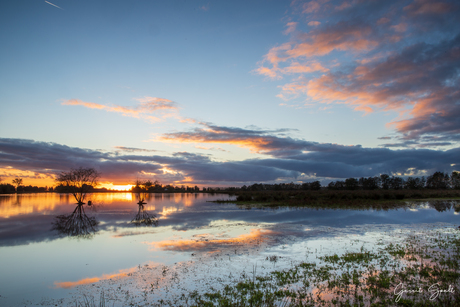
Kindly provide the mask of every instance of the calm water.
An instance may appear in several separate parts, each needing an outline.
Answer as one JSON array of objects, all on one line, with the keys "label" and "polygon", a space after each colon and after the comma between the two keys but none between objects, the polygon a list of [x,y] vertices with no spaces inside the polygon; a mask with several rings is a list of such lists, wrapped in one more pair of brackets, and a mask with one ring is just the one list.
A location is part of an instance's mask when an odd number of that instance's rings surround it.
[{"label": "calm water", "polygon": [[[371,247],[376,233],[389,233],[394,229],[421,227],[428,224],[436,224],[452,227],[459,224],[459,215],[454,209],[458,202],[429,202],[414,204],[406,209],[384,211],[362,210],[266,209],[245,209],[231,203],[219,204],[206,201],[228,199],[228,195],[193,194],[157,194],[147,195],[143,209],[139,208],[137,195],[129,193],[97,194],[90,196],[93,206],[83,206],[84,212],[79,211],[72,195],[47,193],[46,194],[0,195],[0,306],[33,306],[38,303],[53,304],[60,298],[67,298],[69,302],[77,300],[79,287],[88,286],[99,287],[104,281],[121,280],[144,267],[163,267],[186,266],[198,257],[205,266],[210,255],[225,255],[238,268],[251,259],[261,259],[272,254],[300,257],[308,249],[335,250],[340,242],[346,245],[350,236],[366,239]],[[148,217],[158,217],[158,226],[148,224]],[[236,259],[250,259],[240,262]],[[98,225],[92,228],[91,223]]]}]

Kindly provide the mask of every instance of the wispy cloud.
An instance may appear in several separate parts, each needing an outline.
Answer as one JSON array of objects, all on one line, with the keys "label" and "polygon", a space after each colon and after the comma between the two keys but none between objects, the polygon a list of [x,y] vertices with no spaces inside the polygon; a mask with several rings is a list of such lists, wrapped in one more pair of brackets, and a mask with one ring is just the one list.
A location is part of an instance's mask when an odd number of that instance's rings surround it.
[{"label": "wispy cloud", "polygon": [[286,25],[287,28],[283,33],[286,35],[290,33],[295,31],[296,29],[296,27],[298,23],[296,22],[288,22]]},{"label": "wispy cloud", "polygon": [[119,146],[115,146],[114,148],[121,151],[128,152],[158,152],[158,150],[147,149],[137,148],[129,147]]},{"label": "wispy cloud", "polygon": [[46,1],[43,1],[46,3],[62,10],[64,10],[62,8],[50,2]]},{"label": "wispy cloud", "polygon": [[86,102],[76,99],[72,99],[62,102],[63,105],[77,105],[87,107],[85,108],[104,110],[110,112],[120,113],[124,116],[139,118],[152,122],[162,121],[164,118],[150,115],[158,112],[159,111],[177,111],[178,109],[176,103],[170,100],[162,98],[152,97],[144,97],[142,98],[138,98],[135,100],[139,101],[139,105],[133,106],[106,105],[90,102]]},{"label": "wispy cloud", "polygon": [[220,147],[211,147],[199,146],[195,146],[195,148],[199,149],[208,150],[215,151],[230,152]]},{"label": "wispy cloud", "polygon": [[210,10],[210,5],[208,4],[206,5],[200,6],[199,9],[203,11],[207,11],[206,12]]}]

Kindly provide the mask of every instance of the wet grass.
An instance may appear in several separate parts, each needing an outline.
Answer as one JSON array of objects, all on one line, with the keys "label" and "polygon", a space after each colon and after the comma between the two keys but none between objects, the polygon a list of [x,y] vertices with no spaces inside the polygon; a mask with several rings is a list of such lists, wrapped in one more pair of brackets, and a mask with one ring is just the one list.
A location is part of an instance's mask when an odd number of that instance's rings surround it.
[{"label": "wet grass", "polygon": [[76,301],[75,303],[75,307],[104,307],[106,306],[105,301],[104,292],[101,292],[100,297],[99,303],[96,302],[94,298],[95,297],[90,297],[90,298],[85,295],[82,300],[83,301]]},{"label": "wet grass", "polygon": [[[328,255],[317,258],[315,262],[301,262],[283,270],[275,270],[258,276],[256,266],[250,274],[243,273],[240,279],[229,283],[219,290],[211,288],[203,294],[196,291],[185,294],[173,301],[162,301],[154,306],[219,306],[223,307],[236,306],[371,306],[460,306],[460,231],[456,229],[430,231],[410,236],[401,244],[378,245],[371,251],[363,248],[359,251]],[[279,257],[275,255],[267,257],[266,261],[276,262]]]}]

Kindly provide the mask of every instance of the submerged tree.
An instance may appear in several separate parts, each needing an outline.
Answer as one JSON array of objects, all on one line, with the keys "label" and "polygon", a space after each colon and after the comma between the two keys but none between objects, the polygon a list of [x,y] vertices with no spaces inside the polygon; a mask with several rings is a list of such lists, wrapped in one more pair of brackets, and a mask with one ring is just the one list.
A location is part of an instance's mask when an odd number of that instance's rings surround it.
[{"label": "submerged tree", "polygon": [[158,220],[155,214],[152,214],[146,211],[145,210],[144,204],[138,203],[138,212],[134,218],[131,222],[137,226],[143,225],[150,226],[157,226],[158,224]]},{"label": "submerged tree", "polygon": [[98,179],[101,175],[93,168],[83,168],[81,167],[77,169],[72,169],[68,172],[63,172],[59,174],[55,181],[59,184],[66,186],[74,196],[78,203],[79,204],[84,204],[83,200],[88,192],[98,185]]},{"label": "submerged tree", "polygon": [[143,181],[139,179],[134,182],[135,187],[133,187],[132,192],[137,194],[138,203],[137,201],[138,208],[138,212],[134,218],[131,222],[137,226],[145,225],[150,227],[151,225],[158,226],[158,220],[155,214],[152,214],[146,211],[144,205],[146,204],[145,200],[148,194],[148,190],[155,184],[150,181],[151,180]]},{"label": "submerged tree", "polygon": [[52,230],[55,230],[62,234],[69,236],[76,237],[91,238],[97,231],[97,227],[98,223],[95,217],[88,217],[85,212],[84,205],[79,203],[76,207],[74,211],[69,215],[60,215],[56,217],[54,221]]}]

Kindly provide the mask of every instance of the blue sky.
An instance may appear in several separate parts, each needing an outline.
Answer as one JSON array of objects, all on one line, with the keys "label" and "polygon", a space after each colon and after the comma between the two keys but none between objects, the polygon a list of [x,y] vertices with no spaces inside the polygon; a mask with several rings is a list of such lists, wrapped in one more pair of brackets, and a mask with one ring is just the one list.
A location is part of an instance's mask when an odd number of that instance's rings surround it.
[{"label": "blue sky", "polygon": [[[435,170],[457,171],[460,108],[458,87],[460,70],[460,25],[457,20],[459,5],[454,1],[419,0],[410,1],[67,1],[5,1],[0,4],[0,105],[0,176],[6,181],[19,175],[27,183],[51,182],[55,173],[81,166],[98,168],[103,174],[102,182],[129,183],[135,178],[158,179],[164,183],[210,185],[239,185],[255,182],[327,180],[355,176],[373,176],[383,172],[402,175],[424,175]],[[113,172],[110,166],[124,171]]]}]

